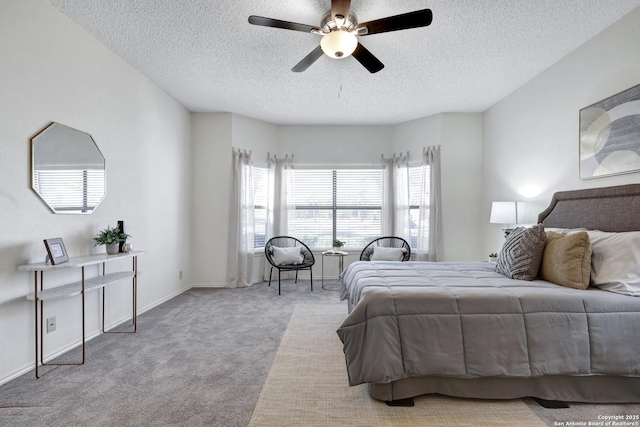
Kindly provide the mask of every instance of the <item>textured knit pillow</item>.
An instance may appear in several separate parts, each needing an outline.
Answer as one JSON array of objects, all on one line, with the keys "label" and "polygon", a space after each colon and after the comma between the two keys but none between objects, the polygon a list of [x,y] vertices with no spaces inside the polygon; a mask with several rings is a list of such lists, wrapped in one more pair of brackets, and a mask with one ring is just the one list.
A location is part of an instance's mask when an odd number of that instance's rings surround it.
[{"label": "textured knit pillow", "polygon": [[592,248],[590,239],[586,231],[582,231],[567,235],[563,235],[554,232],[546,231],[546,243],[540,268],[540,274],[541,278],[550,282],[560,285],[577,289],[586,289],[590,281]]},{"label": "textured knit pillow", "polygon": [[510,278],[522,280],[532,280],[537,276],[545,246],[546,238],[543,224],[539,224],[528,228],[523,227],[519,227],[513,230],[507,237],[500,252],[496,265],[496,271]]}]

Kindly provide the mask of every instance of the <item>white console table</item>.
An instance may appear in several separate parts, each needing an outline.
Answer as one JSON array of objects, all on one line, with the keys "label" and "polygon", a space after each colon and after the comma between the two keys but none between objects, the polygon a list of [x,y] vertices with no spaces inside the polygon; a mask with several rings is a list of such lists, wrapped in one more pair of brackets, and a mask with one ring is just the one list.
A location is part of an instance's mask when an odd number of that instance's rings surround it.
[{"label": "white console table", "polygon": [[[102,289],[102,333],[135,333],[137,329],[137,257],[145,253],[144,251],[133,251],[126,253],[119,253],[114,255],[100,254],[69,258],[68,262],[55,265],[48,264],[43,262],[21,265],[17,268],[22,271],[34,271],[34,291],[25,298],[34,301],[35,321],[35,372],[36,378],[40,378],[38,369],[39,365],[46,366],[77,365],[84,364],[85,358],[85,292]],[[82,361],[77,363],[45,364],[43,346],[43,305],[44,301],[71,297],[81,295],[82,317]],[[110,284],[127,279],[132,279],[133,304],[132,311],[132,331],[112,332],[105,331],[105,287]],[[44,289],[44,272],[60,269],[81,269],[80,281]],[[132,270],[105,274],[106,263],[124,259],[132,259]],[[85,278],[85,267],[102,264],[102,275],[90,278]]]}]

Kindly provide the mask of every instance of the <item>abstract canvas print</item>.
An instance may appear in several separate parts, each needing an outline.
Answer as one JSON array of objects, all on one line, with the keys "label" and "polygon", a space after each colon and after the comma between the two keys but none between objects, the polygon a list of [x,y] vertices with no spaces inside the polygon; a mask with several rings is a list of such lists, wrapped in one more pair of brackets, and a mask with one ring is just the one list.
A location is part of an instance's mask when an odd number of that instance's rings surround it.
[{"label": "abstract canvas print", "polygon": [[638,85],[580,110],[580,180],[640,171],[640,85]]}]

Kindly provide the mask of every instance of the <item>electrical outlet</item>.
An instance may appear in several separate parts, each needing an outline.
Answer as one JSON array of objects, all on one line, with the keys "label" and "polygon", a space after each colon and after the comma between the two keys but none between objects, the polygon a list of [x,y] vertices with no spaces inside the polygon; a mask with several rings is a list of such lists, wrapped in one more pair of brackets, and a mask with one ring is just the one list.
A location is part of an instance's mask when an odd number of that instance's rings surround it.
[{"label": "electrical outlet", "polygon": [[47,329],[47,333],[50,333],[56,330],[56,317],[54,316],[46,319]]},{"label": "electrical outlet", "polygon": [[179,280],[182,280],[183,278],[183,272],[181,269],[179,272]]}]

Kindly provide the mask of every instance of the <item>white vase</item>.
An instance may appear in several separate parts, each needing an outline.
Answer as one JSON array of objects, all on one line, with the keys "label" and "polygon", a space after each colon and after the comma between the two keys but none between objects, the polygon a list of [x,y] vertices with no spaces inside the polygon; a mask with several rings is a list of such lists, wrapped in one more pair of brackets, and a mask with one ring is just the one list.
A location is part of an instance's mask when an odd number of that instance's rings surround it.
[{"label": "white vase", "polygon": [[107,244],[106,246],[106,250],[107,254],[111,255],[119,253],[119,242],[115,242],[117,243]]},{"label": "white vase", "polygon": [[495,262],[497,261],[497,257],[489,257],[489,262]]}]

